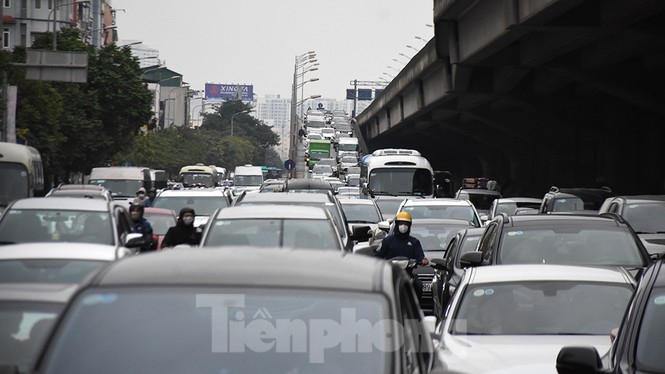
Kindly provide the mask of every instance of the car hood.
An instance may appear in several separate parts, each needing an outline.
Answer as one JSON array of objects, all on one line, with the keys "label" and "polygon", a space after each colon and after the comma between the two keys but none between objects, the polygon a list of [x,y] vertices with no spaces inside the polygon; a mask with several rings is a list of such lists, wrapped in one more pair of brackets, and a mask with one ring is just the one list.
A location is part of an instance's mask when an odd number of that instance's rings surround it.
[{"label": "car hood", "polygon": [[665,252],[665,234],[648,234],[639,234],[638,235],[649,254],[660,253]]},{"label": "car hood", "polygon": [[569,335],[537,335],[469,336],[454,336],[447,333],[438,350],[439,357],[445,364],[447,373],[490,373],[494,374],[507,373],[525,373],[534,374],[557,373],[555,365],[558,353],[563,346],[594,346],[601,355],[608,351],[610,347],[610,335],[575,336]]}]

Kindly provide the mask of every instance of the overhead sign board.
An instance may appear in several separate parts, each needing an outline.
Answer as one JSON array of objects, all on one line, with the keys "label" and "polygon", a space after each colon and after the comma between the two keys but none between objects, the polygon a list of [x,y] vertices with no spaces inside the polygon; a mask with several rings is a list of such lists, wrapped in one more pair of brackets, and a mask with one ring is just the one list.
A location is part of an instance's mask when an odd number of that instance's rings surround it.
[{"label": "overhead sign board", "polygon": [[16,64],[26,67],[26,79],[30,80],[53,81],[79,83],[87,83],[88,53],[84,52],[73,52],[27,49],[26,64]]},{"label": "overhead sign board", "polygon": [[253,85],[224,84],[219,84],[205,83],[205,99],[230,100],[236,100],[240,97],[242,101],[253,101]]}]

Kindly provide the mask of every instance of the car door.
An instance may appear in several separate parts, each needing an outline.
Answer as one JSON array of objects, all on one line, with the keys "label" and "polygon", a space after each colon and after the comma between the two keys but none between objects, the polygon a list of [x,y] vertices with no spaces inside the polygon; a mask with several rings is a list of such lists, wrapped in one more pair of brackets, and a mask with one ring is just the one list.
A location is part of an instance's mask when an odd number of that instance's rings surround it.
[{"label": "car door", "polygon": [[498,230],[498,224],[495,220],[487,224],[487,226],[480,240],[478,250],[483,253],[483,262],[489,264],[493,262],[492,256],[496,246]]},{"label": "car door", "polygon": [[116,222],[117,238],[118,246],[124,246],[127,234],[132,232],[133,228],[130,217],[124,208],[120,207],[115,207],[114,212],[114,218]]},{"label": "car door", "polygon": [[399,321],[402,327],[403,339],[401,350],[400,349],[402,365],[400,373],[427,373],[431,370],[434,360],[434,349],[430,334],[423,323],[423,315],[419,307],[415,292],[408,280],[408,277],[405,272],[402,276],[398,277],[398,282],[396,287],[400,313]]}]

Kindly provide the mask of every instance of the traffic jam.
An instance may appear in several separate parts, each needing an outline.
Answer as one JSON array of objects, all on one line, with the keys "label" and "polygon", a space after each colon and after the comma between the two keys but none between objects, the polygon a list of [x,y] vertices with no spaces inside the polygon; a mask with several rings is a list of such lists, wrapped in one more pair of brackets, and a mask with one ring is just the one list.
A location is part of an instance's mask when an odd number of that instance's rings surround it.
[{"label": "traffic jam", "polygon": [[106,166],[93,168],[82,184],[61,184],[42,195],[44,180],[39,151],[26,145],[0,143],[0,204],[0,373],[260,373],[665,373],[665,272],[662,268],[665,246],[665,195],[619,196],[607,187],[553,186],[539,196],[503,196],[499,182],[479,176],[457,176],[434,169],[417,149],[385,148],[364,154],[346,113],[309,110],[297,143],[307,169],[304,178],[288,178],[287,171],[250,164],[233,166],[183,165],[178,176],[145,166]]}]

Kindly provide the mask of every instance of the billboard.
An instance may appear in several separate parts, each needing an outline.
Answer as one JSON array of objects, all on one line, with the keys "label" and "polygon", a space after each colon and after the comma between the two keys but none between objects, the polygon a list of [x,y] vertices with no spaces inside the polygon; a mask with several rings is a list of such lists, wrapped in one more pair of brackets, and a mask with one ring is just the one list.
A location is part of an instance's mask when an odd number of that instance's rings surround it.
[{"label": "billboard", "polygon": [[362,101],[363,100],[372,100],[372,89],[358,89],[358,97],[357,99]]},{"label": "billboard", "polygon": [[219,84],[205,83],[205,99],[232,100],[236,100],[238,97],[238,90],[240,90],[242,101],[253,101],[253,85],[224,84]]}]

